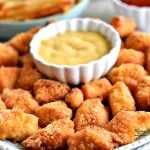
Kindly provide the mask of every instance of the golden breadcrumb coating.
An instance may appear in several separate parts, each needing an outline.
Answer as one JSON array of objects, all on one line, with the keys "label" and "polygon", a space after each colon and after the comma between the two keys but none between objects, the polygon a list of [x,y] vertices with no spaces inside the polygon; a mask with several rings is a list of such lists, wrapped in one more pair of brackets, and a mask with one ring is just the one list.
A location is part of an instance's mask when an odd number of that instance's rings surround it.
[{"label": "golden breadcrumb coating", "polygon": [[135,92],[135,97],[138,105],[140,109],[141,110],[150,111],[150,76],[147,76],[138,81],[137,86]]},{"label": "golden breadcrumb coating", "polygon": [[145,62],[146,60],[145,66],[149,74],[150,74],[150,48],[149,46],[146,50],[145,55],[146,53],[146,59]]},{"label": "golden breadcrumb coating", "polygon": [[35,115],[39,118],[39,123],[41,127],[44,127],[56,120],[66,118],[71,119],[72,115],[72,110],[69,108],[68,107],[65,102],[61,101],[57,101],[49,103],[43,105],[36,109]]},{"label": "golden breadcrumb coating", "polygon": [[64,99],[69,92],[70,91],[70,87],[68,85],[57,81],[45,79],[41,79],[37,80],[34,84],[34,92],[36,100],[40,103],[46,103],[62,99]]},{"label": "golden breadcrumb coating", "polygon": [[13,88],[18,77],[20,73],[20,68],[16,67],[2,67],[4,66],[0,67],[0,91],[1,91],[5,88]]},{"label": "golden breadcrumb coating", "polygon": [[120,137],[122,141],[122,145],[127,144],[134,142],[136,138],[137,138],[141,135],[145,133],[146,131],[150,130],[150,112],[138,111],[137,112],[133,111],[121,111],[107,124],[105,128],[110,131],[115,133]]},{"label": "golden breadcrumb coating", "polygon": [[13,66],[17,65],[19,56],[18,55],[18,54],[12,47],[7,45],[0,42],[0,66],[4,65],[5,66]]},{"label": "golden breadcrumb coating", "polygon": [[136,31],[134,32],[128,37],[127,38],[125,42],[127,48],[131,48],[136,50],[145,51],[147,48],[148,47],[150,46],[150,34],[144,32]]},{"label": "golden breadcrumb coating", "polygon": [[108,75],[108,79],[114,84],[119,81],[121,81],[125,83],[129,88],[132,91],[134,91],[137,85],[137,81],[141,79],[148,74],[146,70],[145,70],[143,66],[137,64],[133,64],[129,63],[127,64],[122,64],[121,66],[112,68],[109,72]]},{"label": "golden breadcrumb coating", "polygon": [[37,131],[39,127],[38,126],[38,118],[35,116],[31,114],[28,114],[24,113],[20,110],[12,110],[6,109],[4,110],[0,110],[0,139],[3,140],[10,139],[14,141],[21,141],[25,139],[33,134]]},{"label": "golden breadcrumb coating", "polygon": [[22,144],[26,149],[35,150],[52,150],[64,148],[66,147],[68,138],[74,133],[74,125],[72,121],[68,119],[60,119],[58,120],[53,122],[46,127],[42,129],[41,129],[31,136],[22,142]]},{"label": "golden breadcrumb coating", "polygon": [[68,93],[65,99],[65,101],[72,109],[76,109],[77,108],[83,103],[84,99],[84,97],[82,91],[78,88],[72,88],[70,93]]},{"label": "golden breadcrumb coating", "polygon": [[24,67],[27,67],[34,68],[35,66],[33,59],[30,53],[28,53],[19,57],[20,64]]},{"label": "golden breadcrumb coating", "polygon": [[2,93],[2,98],[6,105],[8,109],[19,109],[26,113],[34,113],[35,109],[40,106],[38,104],[37,102],[32,96],[29,92],[29,91],[24,90],[20,89],[4,89]]},{"label": "golden breadcrumb coating", "polygon": [[41,74],[36,68],[34,69],[31,68],[26,66],[27,67],[23,67],[20,72],[20,74],[16,82],[16,86],[14,87],[19,88],[21,88],[27,90],[31,90],[33,87],[34,82],[42,78],[42,75]]},{"label": "golden breadcrumb coating", "polygon": [[85,99],[98,98],[104,99],[107,98],[108,95],[112,87],[112,86],[108,79],[106,78],[102,78],[98,80],[94,80],[91,82],[87,83],[83,85],[82,84],[82,89]]},{"label": "golden breadcrumb coating", "polygon": [[109,102],[111,109],[113,117],[114,116],[119,112],[123,110],[135,111],[136,110],[135,103],[134,99],[130,91],[126,85],[127,84],[125,84],[122,82],[116,82],[116,83],[113,87],[109,95]]},{"label": "golden breadcrumb coating", "polygon": [[101,102],[101,100],[99,99],[89,99],[85,101],[84,101],[80,107],[78,108],[76,113],[75,116],[74,120],[75,126],[76,131],[78,131],[86,127],[87,126],[93,126],[91,125],[103,127],[107,122],[108,124],[109,118],[109,114],[107,110]]},{"label": "golden breadcrumb coating", "polygon": [[120,66],[122,64],[129,63],[138,64],[144,66],[145,62],[145,54],[143,52],[132,49],[127,49],[125,48],[121,50],[119,54],[119,56],[115,65],[118,66]]},{"label": "golden breadcrumb coating", "polygon": [[0,98],[0,110],[6,109],[6,105],[5,104],[2,100],[1,95]]},{"label": "golden breadcrumb coating", "polygon": [[110,24],[119,32],[121,38],[127,37],[129,35],[136,29],[136,23],[133,19],[124,17],[122,16],[114,16],[111,20]]},{"label": "golden breadcrumb coating", "polygon": [[124,49],[125,48],[125,44],[123,40],[121,40],[121,45],[120,50]]},{"label": "golden breadcrumb coating", "polygon": [[71,136],[68,140],[68,146],[69,146],[68,150],[99,150],[103,149],[108,150],[112,150],[120,145],[118,144],[121,143],[121,140],[117,134],[110,132],[102,128],[94,126],[90,126],[92,127],[87,127],[79,131],[78,131]]},{"label": "golden breadcrumb coating", "polygon": [[35,27],[25,32],[20,33],[15,36],[11,39],[10,40],[8,43],[8,45],[12,46],[19,54],[25,54],[29,52],[29,44],[31,40],[35,33],[36,33],[42,28],[38,26],[36,27]]}]

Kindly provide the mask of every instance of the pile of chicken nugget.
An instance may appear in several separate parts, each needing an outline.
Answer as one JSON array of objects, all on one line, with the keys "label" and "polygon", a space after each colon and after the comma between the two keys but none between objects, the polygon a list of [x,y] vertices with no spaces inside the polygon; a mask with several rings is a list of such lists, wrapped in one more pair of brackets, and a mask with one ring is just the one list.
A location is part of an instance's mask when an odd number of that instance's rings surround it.
[{"label": "pile of chicken nugget", "polygon": [[33,36],[42,27],[36,27],[26,32],[18,34],[7,43],[0,43],[0,128],[0,140],[10,140],[14,142],[19,142],[25,149],[36,150],[53,150],[57,149],[80,150],[112,150],[117,147],[134,142],[137,138],[146,133],[150,128],[150,51],[150,35],[143,32],[137,31],[134,20],[120,16],[116,16],[112,18],[111,23],[119,33],[122,40],[122,45],[118,59],[115,65],[105,77],[77,86],[72,86],[49,79],[39,72],[35,65],[29,52],[29,44]]}]

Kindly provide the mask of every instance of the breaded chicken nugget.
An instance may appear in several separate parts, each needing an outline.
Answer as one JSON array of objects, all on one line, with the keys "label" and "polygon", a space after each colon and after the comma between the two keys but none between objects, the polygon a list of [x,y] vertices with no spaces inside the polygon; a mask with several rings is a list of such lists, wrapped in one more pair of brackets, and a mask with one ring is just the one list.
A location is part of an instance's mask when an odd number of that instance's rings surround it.
[{"label": "breaded chicken nugget", "polygon": [[22,142],[22,144],[26,149],[35,150],[53,150],[61,148],[65,148],[66,147],[68,138],[74,133],[74,125],[72,121],[68,119],[60,119],[58,120],[53,122],[46,127],[38,131],[33,135],[28,138]]},{"label": "breaded chicken nugget", "polygon": [[77,108],[83,103],[84,99],[84,97],[82,91],[78,88],[72,88],[70,93],[68,93],[65,99],[65,101],[72,109],[76,109]]},{"label": "breaded chicken nugget", "polygon": [[67,94],[69,93],[70,89],[70,87],[68,85],[57,81],[44,79],[41,79],[37,80],[34,84],[34,92],[36,100],[40,103],[46,103],[62,99],[64,99]]},{"label": "breaded chicken nugget", "polygon": [[20,73],[20,68],[16,67],[2,67],[4,66],[0,67],[0,91],[1,91],[5,88],[13,88],[18,77]]},{"label": "breaded chicken nugget", "polygon": [[25,66],[27,67],[23,67],[20,72],[20,74],[16,82],[16,86],[14,87],[19,88],[21,88],[27,90],[28,90],[32,89],[34,82],[37,81],[37,80],[42,78],[42,74],[35,68],[35,69]]},{"label": "breaded chicken nugget", "polygon": [[135,93],[135,97],[139,107],[140,107],[141,111],[142,110],[150,111],[150,76],[147,76],[138,81]]},{"label": "breaded chicken nugget", "polygon": [[5,104],[2,100],[1,95],[0,98],[0,110],[6,109],[6,105]]},{"label": "breaded chicken nugget", "polygon": [[101,100],[99,99],[89,99],[85,101],[84,101],[80,107],[78,108],[74,119],[75,127],[76,131],[82,130],[83,129],[88,126],[98,126],[103,127],[107,122],[108,124],[109,118],[109,114],[107,110],[101,102]]},{"label": "breaded chicken nugget", "polygon": [[146,68],[149,74],[150,74],[150,47],[148,47],[145,53],[146,53],[146,62],[145,65],[146,63]]},{"label": "breaded chicken nugget", "polygon": [[34,61],[33,63],[33,59],[30,53],[28,53],[26,54],[22,56],[21,55],[19,59],[20,61],[20,62],[23,67],[27,67],[34,68],[35,66]]},{"label": "breaded chicken nugget", "polygon": [[131,48],[136,50],[145,51],[148,46],[149,48],[150,44],[150,34],[138,31],[133,32],[129,37],[128,36],[125,42],[127,48]]},{"label": "breaded chicken nugget", "polygon": [[11,39],[10,40],[8,43],[8,45],[12,46],[19,54],[26,54],[29,50],[29,44],[31,40],[35,33],[39,31],[39,30],[42,28],[38,26],[36,27],[35,27],[25,32],[20,33],[15,36]]},{"label": "breaded chicken nugget", "polygon": [[72,110],[69,108],[68,107],[65,102],[61,101],[55,101],[57,102],[53,102],[45,104],[36,109],[35,115],[39,118],[39,123],[41,127],[44,127],[56,120],[66,118],[71,119],[72,115]]},{"label": "breaded chicken nugget", "polygon": [[82,89],[85,99],[98,98],[104,99],[107,98],[108,95],[112,87],[112,86],[108,79],[104,78],[100,78],[102,79],[92,81],[92,82],[87,83],[82,86]]},{"label": "breaded chicken nugget", "polygon": [[111,21],[110,23],[119,33],[121,38],[123,38],[131,34],[136,28],[136,22],[132,19],[121,16],[114,16]]},{"label": "breaded chicken nugget", "polygon": [[145,54],[143,52],[132,49],[127,49],[125,48],[121,50],[119,54],[119,56],[115,65],[118,66],[120,66],[122,64],[129,63],[138,64],[143,66],[145,62]]},{"label": "breaded chicken nugget", "polygon": [[27,114],[22,112],[23,111],[17,110],[12,110],[6,109],[4,110],[0,110],[0,139],[3,140],[10,139],[14,141],[21,141],[25,139],[33,134],[37,131],[39,127],[38,126],[38,118],[35,116],[31,114]]},{"label": "breaded chicken nugget", "polygon": [[120,137],[122,141],[122,145],[127,144],[134,142],[134,140],[143,134],[147,131],[150,130],[150,112],[138,111],[137,112],[133,111],[121,111],[107,124],[105,128],[110,131],[115,133]]},{"label": "breaded chicken nugget", "polygon": [[130,92],[130,91],[126,85],[127,84],[125,84],[122,82],[117,82],[113,87],[109,95],[109,102],[111,109],[113,117],[114,116],[119,112],[123,110],[135,111],[136,110],[135,103],[134,99]]},{"label": "breaded chicken nugget", "polygon": [[108,150],[112,150],[120,145],[118,144],[121,143],[121,140],[117,134],[110,132],[102,128],[94,126],[90,127],[87,127],[79,131],[78,131],[71,136],[68,140],[68,144],[69,148],[68,150],[99,150],[103,149]]},{"label": "breaded chicken nugget", "polygon": [[121,45],[120,50],[124,49],[125,48],[125,44],[124,41],[121,40]]},{"label": "breaded chicken nugget", "polygon": [[30,113],[34,113],[35,109],[40,106],[38,104],[36,101],[28,91],[20,89],[4,89],[2,93],[2,98],[5,103],[7,107],[7,108],[12,109],[12,108],[15,109],[19,109],[23,111],[23,112]]},{"label": "breaded chicken nugget", "polygon": [[137,81],[141,79],[148,74],[146,70],[145,70],[143,66],[137,64],[133,64],[130,63],[126,64],[122,64],[121,66],[112,68],[108,74],[108,79],[114,84],[119,81],[121,81],[125,83],[129,88],[132,91],[134,91],[137,85]]},{"label": "breaded chicken nugget", "polygon": [[19,57],[17,52],[10,46],[7,45],[0,42],[0,66],[4,65],[5,66],[15,66],[17,64],[18,60]]}]

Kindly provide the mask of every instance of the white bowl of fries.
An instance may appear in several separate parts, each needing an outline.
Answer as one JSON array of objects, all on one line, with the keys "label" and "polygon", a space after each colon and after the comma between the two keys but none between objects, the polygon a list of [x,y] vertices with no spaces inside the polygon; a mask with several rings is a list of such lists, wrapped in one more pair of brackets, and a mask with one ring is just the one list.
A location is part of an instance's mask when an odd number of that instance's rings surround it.
[{"label": "white bowl of fries", "polygon": [[54,20],[59,20],[72,18],[80,16],[86,7],[89,1],[90,0],[35,0],[24,0],[26,1],[18,0],[0,0],[0,6],[1,4],[0,11],[0,34],[1,32],[0,38],[8,39],[9,38],[17,34],[17,33],[25,31],[35,26],[41,26],[45,25],[47,21]]}]

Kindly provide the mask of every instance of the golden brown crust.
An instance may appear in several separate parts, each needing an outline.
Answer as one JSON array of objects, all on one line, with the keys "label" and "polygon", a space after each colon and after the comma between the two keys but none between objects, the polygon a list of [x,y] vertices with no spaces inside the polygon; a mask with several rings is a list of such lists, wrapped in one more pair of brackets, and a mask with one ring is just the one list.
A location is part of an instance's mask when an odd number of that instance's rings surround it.
[{"label": "golden brown crust", "polygon": [[4,66],[0,67],[0,91],[1,91],[5,88],[13,88],[18,77],[20,73],[20,68],[16,67],[2,67]]},{"label": "golden brown crust", "polygon": [[68,138],[74,133],[74,125],[72,121],[68,119],[60,119],[58,120],[53,122],[46,127],[42,129],[41,129],[31,136],[24,141],[23,140],[22,144],[26,149],[37,150],[54,150],[60,148],[64,148],[66,146]]},{"label": "golden brown crust", "polygon": [[147,76],[138,81],[135,93],[135,97],[138,105],[141,110],[150,111],[150,76]]},{"label": "golden brown crust", "polygon": [[40,79],[42,78],[42,76],[40,72],[35,68],[36,69],[33,69],[27,66],[26,66],[22,68],[20,72],[20,74],[16,82],[16,83],[15,87],[17,88],[21,88],[27,90],[31,90],[33,87],[34,82],[35,82]]},{"label": "golden brown crust", "polygon": [[0,110],[0,139],[3,140],[10,139],[14,141],[21,141],[25,139],[35,133],[38,129],[38,118],[35,116],[31,114],[27,114],[22,112],[23,111],[17,110],[12,110],[6,109],[4,110]]},{"label": "golden brown crust", "polygon": [[68,93],[65,99],[65,101],[72,109],[76,109],[77,108],[83,103],[84,99],[84,97],[82,91],[78,88],[72,88],[70,93]]},{"label": "golden brown crust", "polygon": [[68,144],[69,148],[68,150],[99,150],[103,149],[108,150],[112,150],[118,146],[120,145],[118,144],[122,142],[121,141],[118,135],[114,133],[108,131],[102,128],[94,126],[90,126],[92,127],[87,127],[79,131],[78,131],[71,136],[68,140]]},{"label": "golden brown crust", "polygon": [[114,16],[111,20],[110,24],[119,32],[121,38],[127,37],[129,35],[136,29],[136,22],[132,19],[121,16]]},{"label": "golden brown crust", "polygon": [[145,132],[149,130],[150,130],[150,112],[138,111],[140,112],[128,111],[121,111],[105,126],[106,130],[108,130],[115,133],[120,137],[122,141],[121,145],[132,143],[137,138]]},{"label": "golden brown crust", "polygon": [[70,87],[66,84],[58,82],[59,81],[49,80],[44,79],[41,79],[37,80],[34,84],[34,92],[36,100],[40,103],[46,103],[62,99],[66,98],[65,97],[69,92],[70,91]]},{"label": "golden brown crust", "polygon": [[119,81],[121,81],[125,83],[129,88],[132,91],[134,91],[137,85],[137,81],[141,79],[148,74],[146,70],[145,70],[143,66],[137,64],[133,64],[129,63],[127,64],[122,64],[121,66],[112,68],[109,72],[108,75],[108,79],[114,84]]},{"label": "golden brown crust", "polygon": [[149,46],[146,50],[145,55],[146,53],[146,65],[145,65],[148,72],[150,75],[150,48]]},{"label": "golden brown crust", "polygon": [[120,50],[124,49],[125,48],[125,44],[123,40],[121,40],[121,45]]},{"label": "golden brown crust", "polygon": [[35,65],[32,57],[30,53],[28,53],[24,55],[19,57],[19,59],[21,66],[25,67],[34,68],[35,68]]},{"label": "golden brown crust", "polygon": [[113,86],[111,91],[109,95],[109,102],[113,116],[114,116],[119,112],[123,110],[134,111],[136,110],[134,98],[132,96],[129,89],[128,88],[123,82],[115,82],[117,83]]},{"label": "golden brown crust", "polygon": [[0,110],[6,109],[6,105],[5,104],[2,100],[1,95],[0,98]]},{"label": "golden brown crust", "polygon": [[108,79],[106,78],[100,78],[102,79],[92,81],[92,82],[87,83],[83,85],[82,86],[82,91],[84,95],[85,99],[98,98],[104,99],[107,98],[108,95],[112,87],[112,86]]},{"label": "golden brown crust", "polygon": [[17,65],[19,56],[18,55],[18,54],[11,46],[4,44],[0,42],[0,66],[4,65],[5,66],[13,66]]},{"label": "golden brown crust", "polygon": [[78,131],[88,126],[98,126],[103,127],[107,122],[108,124],[109,118],[109,114],[107,110],[101,102],[101,100],[99,99],[89,99],[83,102],[81,106],[77,109],[74,120],[75,126],[75,130]]},{"label": "golden brown crust", "polygon": [[150,34],[138,31],[133,32],[130,36],[128,36],[125,42],[127,48],[131,48],[137,50],[145,52],[144,51],[148,48],[146,47],[150,47]]},{"label": "golden brown crust", "polygon": [[57,102],[53,102],[45,104],[36,109],[35,115],[39,118],[39,123],[41,127],[45,127],[46,126],[54,121],[65,118],[71,119],[72,115],[72,111],[71,109],[67,107],[66,103],[62,101],[55,101]]},{"label": "golden brown crust", "polygon": [[35,33],[39,31],[39,30],[42,28],[38,26],[36,27],[35,27],[31,29],[26,32],[23,32],[18,34],[11,39],[8,43],[8,45],[12,46],[18,53],[22,55],[23,54],[25,54],[29,52],[29,44],[31,40]]},{"label": "golden brown crust", "polygon": [[29,92],[21,89],[4,89],[2,93],[2,98],[6,105],[8,109],[19,109],[26,113],[34,113],[34,112],[39,106],[37,102],[32,96]]},{"label": "golden brown crust", "polygon": [[144,66],[145,62],[145,54],[143,52],[132,49],[127,49],[125,48],[121,50],[119,54],[119,56],[115,65],[118,66],[120,66],[122,64],[129,63],[138,64]]}]

